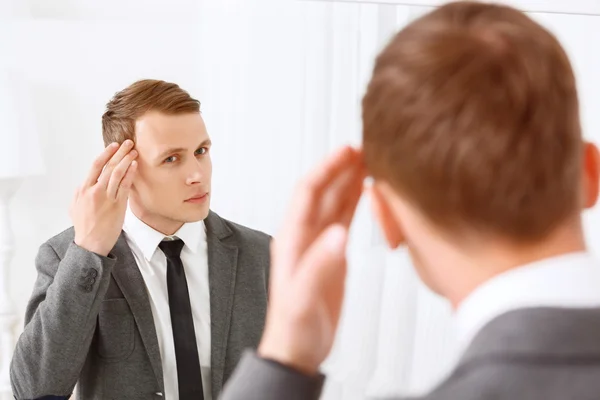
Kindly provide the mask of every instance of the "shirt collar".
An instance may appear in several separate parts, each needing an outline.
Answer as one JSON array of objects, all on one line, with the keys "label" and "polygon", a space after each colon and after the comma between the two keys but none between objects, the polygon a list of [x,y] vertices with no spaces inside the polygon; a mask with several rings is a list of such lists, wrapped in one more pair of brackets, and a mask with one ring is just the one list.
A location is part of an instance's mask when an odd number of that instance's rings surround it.
[{"label": "shirt collar", "polygon": [[592,307],[600,305],[600,267],[590,254],[583,252],[577,252],[542,260],[513,269],[494,277],[477,288],[461,303],[456,312],[456,320],[458,332],[459,346],[464,350],[474,337],[488,322],[506,312],[521,308],[536,307]]},{"label": "shirt collar", "polygon": [[[159,244],[166,236],[146,224],[137,217],[128,206],[126,212],[123,229],[129,237],[139,248],[147,260],[151,260]],[[203,220],[195,222],[185,223],[182,226],[173,236],[176,236],[182,240],[187,248],[195,254],[198,250],[201,242],[206,240],[206,228]]]}]

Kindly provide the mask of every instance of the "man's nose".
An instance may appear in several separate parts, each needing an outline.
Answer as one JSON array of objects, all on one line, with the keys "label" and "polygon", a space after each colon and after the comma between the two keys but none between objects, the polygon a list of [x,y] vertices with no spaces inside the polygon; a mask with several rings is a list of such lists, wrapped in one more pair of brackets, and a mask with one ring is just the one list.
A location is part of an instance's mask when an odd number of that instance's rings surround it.
[{"label": "man's nose", "polygon": [[187,177],[187,184],[191,185],[193,184],[202,183],[203,177],[204,176],[203,169],[201,164],[198,160],[194,159],[190,164],[190,165]]}]

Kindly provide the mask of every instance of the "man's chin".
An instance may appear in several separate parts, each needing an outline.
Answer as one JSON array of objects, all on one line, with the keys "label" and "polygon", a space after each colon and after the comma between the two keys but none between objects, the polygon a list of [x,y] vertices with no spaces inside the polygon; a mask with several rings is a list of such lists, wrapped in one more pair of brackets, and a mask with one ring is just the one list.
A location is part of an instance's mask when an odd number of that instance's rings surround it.
[{"label": "man's chin", "polygon": [[197,222],[206,219],[209,213],[209,208],[210,207],[206,206],[200,209],[185,213],[185,215],[183,215],[181,219],[187,223]]}]

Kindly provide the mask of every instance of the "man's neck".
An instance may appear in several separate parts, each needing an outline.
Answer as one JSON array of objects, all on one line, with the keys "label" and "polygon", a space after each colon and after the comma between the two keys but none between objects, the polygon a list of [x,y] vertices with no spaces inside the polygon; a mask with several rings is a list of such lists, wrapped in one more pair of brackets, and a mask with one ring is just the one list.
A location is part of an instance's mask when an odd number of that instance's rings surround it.
[{"label": "man's neck", "polygon": [[477,287],[503,273],[538,261],[572,253],[586,251],[584,236],[581,227],[574,228],[572,227],[559,230],[539,244],[525,246],[521,245],[507,244],[497,240],[490,246],[484,247],[475,254],[467,258],[463,265],[451,269],[466,277],[456,287],[448,288],[446,296],[455,310]]},{"label": "man's neck", "polygon": [[169,219],[147,211],[138,206],[135,202],[130,202],[129,206],[133,214],[144,223],[155,230],[167,236],[175,234],[183,225],[182,222]]}]

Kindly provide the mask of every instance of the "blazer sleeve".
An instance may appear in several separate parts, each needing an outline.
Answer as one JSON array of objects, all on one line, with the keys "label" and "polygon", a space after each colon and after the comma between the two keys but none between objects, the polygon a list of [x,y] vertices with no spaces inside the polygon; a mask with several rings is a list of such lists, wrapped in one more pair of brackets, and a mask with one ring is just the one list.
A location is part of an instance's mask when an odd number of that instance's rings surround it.
[{"label": "blazer sleeve", "polygon": [[276,362],[260,358],[252,351],[248,350],[244,354],[236,369],[221,393],[220,400],[278,400],[282,399],[291,400],[318,400],[325,380],[325,376],[320,374],[313,377],[307,376]]},{"label": "blazer sleeve", "polygon": [[114,256],[104,257],[86,250],[70,242],[62,260],[52,246],[47,241],[40,248],[35,261],[37,272],[37,278],[26,310],[24,330],[17,342],[10,367],[10,376],[13,393],[16,399],[33,399],[48,396],[69,397],[73,391],[88,353],[94,333],[101,303],[108,288],[112,268],[116,261]]}]

